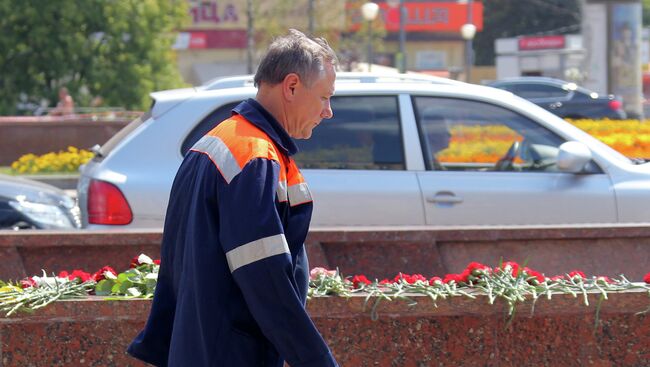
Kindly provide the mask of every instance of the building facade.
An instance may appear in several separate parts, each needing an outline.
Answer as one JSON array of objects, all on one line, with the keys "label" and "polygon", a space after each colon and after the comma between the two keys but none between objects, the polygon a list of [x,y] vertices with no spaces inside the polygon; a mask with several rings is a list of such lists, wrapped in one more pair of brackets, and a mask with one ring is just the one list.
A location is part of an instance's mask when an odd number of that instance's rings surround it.
[{"label": "building facade", "polygon": [[[275,0],[271,1],[233,0],[188,0],[191,19],[191,25],[181,31],[174,47],[181,73],[186,82],[197,86],[217,77],[247,73],[250,56],[254,71],[260,56],[273,35],[284,33],[289,28],[296,28],[308,32],[311,24],[315,35],[326,35],[338,52],[342,50],[339,46],[352,43],[352,61],[357,63],[367,61],[365,53],[367,40],[360,9],[364,1],[346,0]],[[373,63],[395,67],[401,58],[399,38],[400,26],[400,14],[405,14],[404,29],[406,37],[404,52],[407,70],[456,77],[463,69],[467,60],[465,52],[466,41],[461,37],[460,28],[470,21],[480,33],[483,27],[483,6],[481,2],[472,0],[422,1],[415,0],[403,1],[404,11],[385,0],[376,0],[380,10],[374,26],[383,27],[385,36],[374,54]],[[250,46],[248,36],[250,28],[253,35]],[[249,13],[253,19],[249,24]]]}]

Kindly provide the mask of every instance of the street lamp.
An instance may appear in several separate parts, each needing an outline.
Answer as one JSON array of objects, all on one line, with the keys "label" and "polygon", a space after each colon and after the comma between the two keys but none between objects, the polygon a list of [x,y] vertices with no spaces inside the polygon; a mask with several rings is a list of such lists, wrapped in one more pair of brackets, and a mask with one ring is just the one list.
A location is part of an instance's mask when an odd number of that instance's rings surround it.
[{"label": "street lamp", "polygon": [[473,23],[472,16],[472,0],[462,0],[462,2],[465,2],[467,7],[467,20],[466,24],[462,25],[461,30],[461,35],[465,42],[465,81],[470,83],[471,68],[473,61],[473,56],[472,41],[476,33],[476,27]]},{"label": "street lamp", "polygon": [[465,76],[466,82],[470,82],[470,78],[472,62],[472,41],[475,35],[476,31],[476,25],[469,23],[465,24],[461,27],[461,35],[465,41]]},{"label": "street lamp", "polygon": [[406,37],[405,33],[406,9],[404,5],[404,0],[387,0],[389,6],[392,8],[398,7],[399,15],[399,49],[398,60],[397,65],[400,73],[406,73],[406,58],[405,45]]},{"label": "street lamp", "polygon": [[247,73],[252,75],[253,71],[253,59],[254,37],[253,39],[254,34],[253,23],[252,0],[247,0],[247,11],[246,9],[247,15]]},{"label": "street lamp", "polygon": [[372,24],[373,20],[377,17],[379,11],[379,7],[376,3],[372,2],[368,2],[363,4],[361,8],[363,18],[368,22],[368,56],[367,54],[368,62],[368,72],[372,71],[371,70],[372,56]]}]

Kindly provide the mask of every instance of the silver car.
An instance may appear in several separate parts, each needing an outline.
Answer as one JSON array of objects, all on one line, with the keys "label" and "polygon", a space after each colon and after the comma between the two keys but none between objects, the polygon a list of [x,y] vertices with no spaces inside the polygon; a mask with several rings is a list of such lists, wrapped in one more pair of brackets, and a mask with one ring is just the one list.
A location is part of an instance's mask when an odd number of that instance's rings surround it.
[{"label": "silver car", "polygon": [[63,191],[53,186],[36,181],[7,175],[0,175],[0,230],[45,229],[77,229],[81,226],[79,209],[74,200]]},{"label": "silver car", "polygon": [[[314,200],[313,227],[344,226],[422,225],[445,226],[561,224],[650,222],[650,165],[627,158],[555,115],[506,91],[444,79],[405,75],[339,74],[332,103],[334,118],[323,122],[315,131],[311,139],[297,141],[300,151],[295,157],[310,187]],[[96,157],[82,168],[78,192],[84,228],[139,227],[162,227],[173,178],[186,152],[200,137],[228,116],[235,104],[256,94],[248,76],[217,80],[203,87],[152,93],[154,104],[150,110],[96,150]]]}]

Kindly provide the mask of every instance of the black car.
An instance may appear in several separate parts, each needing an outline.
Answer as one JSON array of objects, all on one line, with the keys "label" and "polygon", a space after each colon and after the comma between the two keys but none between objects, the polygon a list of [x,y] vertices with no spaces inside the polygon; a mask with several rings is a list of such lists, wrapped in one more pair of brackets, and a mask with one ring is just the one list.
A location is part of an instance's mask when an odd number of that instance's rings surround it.
[{"label": "black car", "polygon": [[39,229],[73,229],[80,228],[80,219],[79,210],[74,200],[63,191],[53,186],[32,180],[5,175],[0,175],[0,230]]},{"label": "black car", "polygon": [[614,119],[623,119],[627,118],[620,99],[612,95],[601,95],[567,81],[545,77],[519,77],[498,80],[488,84],[489,86],[510,91],[514,94],[526,99],[563,118],[569,118],[578,119],[582,118],[599,119],[605,118]]}]

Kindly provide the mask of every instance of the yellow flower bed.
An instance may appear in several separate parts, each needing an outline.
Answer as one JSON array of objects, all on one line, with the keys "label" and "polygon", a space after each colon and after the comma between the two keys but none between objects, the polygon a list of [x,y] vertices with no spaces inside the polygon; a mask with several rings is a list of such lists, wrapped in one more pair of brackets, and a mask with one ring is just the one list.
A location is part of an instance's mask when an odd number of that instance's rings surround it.
[{"label": "yellow flower bed", "polygon": [[86,150],[80,150],[77,148],[69,146],[66,151],[52,152],[39,156],[32,154],[27,154],[20,157],[17,161],[13,162],[11,167],[13,173],[20,174],[55,173],[72,173],[77,172],[80,165],[85,163],[93,157],[93,153]]},{"label": "yellow flower bed", "polygon": [[614,120],[568,120],[574,125],[590,134],[624,155],[633,158],[650,158],[650,120],[624,120],[620,121]]},{"label": "yellow flower bed", "polygon": [[[437,159],[442,162],[489,163],[494,163],[505,154],[513,142],[522,139],[515,132],[501,125],[471,126],[458,125],[451,128],[451,138],[449,147],[438,154]],[[614,149],[631,158],[650,158],[650,120],[641,121],[637,120],[568,120],[574,125],[600,140]]]}]

